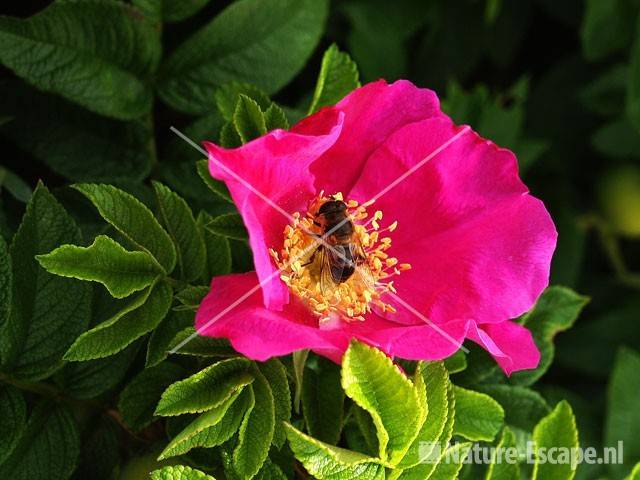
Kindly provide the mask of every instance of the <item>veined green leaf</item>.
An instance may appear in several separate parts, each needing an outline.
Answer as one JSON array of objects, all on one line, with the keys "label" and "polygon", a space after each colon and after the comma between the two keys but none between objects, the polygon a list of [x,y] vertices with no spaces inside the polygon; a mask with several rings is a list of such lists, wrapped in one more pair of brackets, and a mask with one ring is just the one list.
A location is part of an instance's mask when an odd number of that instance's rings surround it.
[{"label": "veined green leaf", "polygon": [[571,327],[581,311],[588,302],[588,298],[580,295],[565,287],[553,286],[546,289],[532,310],[523,316],[523,324],[532,332],[534,340],[540,351],[541,355],[540,363],[536,369],[532,370],[513,373],[510,379],[511,383],[527,386],[539,379],[548,369],[553,359],[555,350],[553,339],[557,333],[564,331]]},{"label": "veined green leaf", "polygon": [[230,203],[233,203],[228,190],[224,184],[224,183],[219,181],[212,178],[208,166],[208,160],[198,160],[196,166],[198,174],[201,178],[207,187],[218,197]]},{"label": "veined green leaf", "polygon": [[504,411],[498,402],[487,395],[455,386],[454,387],[456,402],[454,430],[454,435],[459,435],[467,439],[474,441],[492,441],[503,425],[504,417]]},{"label": "veined green leaf", "polygon": [[362,454],[323,443],[299,431],[289,424],[286,424],[287,437],[295,456],[304,466],[307,471],[316,478],[322,480],[350,480],[356,478],[360,480],[385,480],[385,468],[380,464],[378,459],[372,458]]},{"label": "veined green leaf", "polygon": [[[9,249],[4,239],[0,235],[0,333],[4,332],[4,328],[8,321],[11,309],[13,280],[12,267],[11,260],[9,254]],[[3,344],[0,341],[0,346]],[[2,350],[0,347],[0,353]]]},{"label": "veined green leaf", "polygon": [[344,356],[342,367],[342,386],[348,396],[371,415],[378,434],[379,455],[382,460],[394,464],[400,461],[418,434],[424,420],[424,409],[419,399],[419,390],[400,371],[384,353],[360,343],[352,342]]},{"label": "veined green leaf", "polygon": [[36,255],[47,253],[63,243],[81,243],[81,235],[73,220],[43,185],[39,184],[32,197],[18,231],[14,237],[10,250],[13,276],[13,301],[11,313],[0,338],[5,369],[11,371],[12,376],[35,380],[46,377],[62,366],[62,356],[74,340],[87,326],[90,315],[91,286],[80,281],[55,276],[43,270],[35,259]]},{"label": "veined green leaf", "polygon": [[14,480],[32,480],[36,478],[44,478],[52,480],[67,480],[75,468],[79,452],[79,436],[73,416],[66,408],[45,402],[38,405],[31,415],[20,439],[10,455],[0,466],[0,478],[10,478]]},{"label": "veined green leaf", "polygon": [[184,369],[179,365],[169,362],[164,362],[154,367],[145,369],[136,376],[121,392],[118,404],[118,410],[122,415],[123,422],[135,431],[141,430],[151,423],[154,419],[155,408],[160,397],[167,387],[179,379],[184,373]]},{"label": "veined green leaf", "polygon": [[147,252],[141,251],[129,252],[109,236],[99,235],[90,247],[83,247],[72,245],[64,245],[57,248],[48,254],[36,256],[41,266],[51,273],[61,276],[99,282],[103,284],[114,298],[123,298],[147,287],[162,273],[162,269],[156,261]]},{"label": "veined green leaf", "polygon": [[81,361],[106,357],[122,350],[134,341],[155,328],[166,315],[170,307],[172,299],[172,289],[165,282],[160,282],[139,295],[131,304],[113,317],[81,335],[76,340],[63,357],[68,361]]},{"label": "veined green leaf", "polygon": [[240,215],[236,213],[230,213],[217,216],[205,225],[205,228],[215,234],[233,239],[242,240],[246,240],[248,236],[246,228]]},{"label": "veined green leaf", "polygon": [[151,479],[154,480],[215,480],[215,478],[199,470],[187,466],[179,465],[169,466],[151,472]]},{"label": "veined green leaf", "polygon": [[235,81],[222,85],[215,93],[216,106],[223,118],[227,121],[232,121],[242,94],[257,103],[261,111],[266,111],[272,103],[267,94],[254,85]]},{"label": "veined green leaf", "polygon": [[[462,468],[465,460],[471,448],[471,443],[460,443],[447,448],[444,452],[440,460],[435,469],[429,478],[429,480],[455,480],[458,478],[458,474]],[[450,459],[447,461],[444,459]]]},{"label": "veined green leaf", "polygon": [[[626,348],[620,348],[617,353],[615,364],[609,381],[608,390],[607,409],[605,425],[605,445],[609,447],[617,447],[619,442],[623,442],[625,458],[630,459],[640,458],[640,441],[637,434],[637,427],[640,421],[640,412],[638,408],[638,392],[640,392],[640,354],[633,350]],[[608,465],[612,477],[621,478],[629,472],[629,464],[618,463]]]},{"label": "veined green leaf", "polygon": [[146,368],[154,366],[166,359],[171,348],[173,340],[178,333],[193,325],[193,313],[188,311],[179,311],[171,310],[168,314],[154,330],[151,335],[147,348],[146,361]]},{"label": "veined green leaf", "polygon": [[431,450],[435,449],[435,445],[443,434],[449,413],[449,406],[448,391],[451,387],[447,370],[442,362],[434,362],[426,364],[421,362],[416,371],[416,376],[421,376],[425,384],[427,405],[427,416],[416,438],[411,445],[398,467],[404,469],[412,467],[420,463],[422,457],[428,457],[431,453],[427,445],[431,445]]},{"label": "veined green leaf", "polygon": [[23,433],[27,419],[27,406],[21,392],[17,389],[11,386],[1,386],[0,392],[0,465],[13,451]]},{"label": "veined green leaf", "polygon": [[[169,345],[170,349],[174,349],[180,346],[174,353],[184,355],[207,357],[236,357],[238,354],[231,346],[228,340],[223,338],[213,338],[197,334],[196,330],[193,326],[189,326],[176,334]],[[188,339],[188,343],[183,343]]]},{"label": "veined green leaf", "polygon": [[86,196],[98,210],[101,216],[137,247],[149,253],[160,263],[168,274],[172,271],[176,262],[176,251],[168,234],[161,226],[147,207],[131,195],[113,186],[101,184],[75,184],[74,188]]},{"label": "veined green leaf", "polygon": [[210,107],[216,88],[231,81],[238,81],[253,84],[270,94],[277,91],[289,82],[303,66],[315,47],[322,33],[327,12],[327,2],[323,0],[242,0],[234,3],[176,49],[163,67],[162,76],[159,92],[163,100],[176,109],[190,113],[204,114]]},{"label": "veined green leaf", "polygon": [[[561,401],[550,414],[542,419],[535,428],[533,432],[533,439],[536,450],[545,449],[545,453],[552,453],[548,450],[554,447],[571,449],[579,447],[578,434],[574,415],[570,406],[566,401]],[[534,466],[532,480],[571,480],[575,475],[576,465],[568,461],[564,463],[558,462],[541,462],[542,458],[536,453],[536,462]]]},{"label": "veined green leaf", "polygon": [[[511,451],[516,448],[516,438],[512,431],[505,427],[493,458],[492,462],[488,468],[485,480],[520,480],[520,469],[516,459],[507,459],[505,453]],[[495,456],[501,455],[500,462]]]},{"label": "veined green leaf", "polygon": [[197,413],[206,411],[215,407],[223,402],[237,391],[253,381],[253,375],[249,373],[250,361],[244,358],[234,358],[219,362],[206,368],[186,379],[169,386],[163,393],[156,409],[156,415],[171,416],[187,413]]},{"label": "veined green leaf", "polygon": [[336,445],[338,442],[342,428],[345,395],[341,385],[341,375],[339,367],[332,362],[320,357],[317,370],[307,368],[304,372],[301,397],[304,417],[308,433],[313,437],[325,443]]},{"label": "veined green leaf", "polygon": [[309,110],[309,114],[313,113],[325,106],[335,104],[353,90],[360,86],[359,77],[357,66],[346,52],[341,52],[334,43],[325,52],[323,56],[321,68],[316,85],[312,101]]},{"label": "veined green leaf", "polygon": [[153,182],[159,209],[159,216],[163,224],[173,241],[177,255],[177,272],[180,278],[188,282],[198,279],[204,270],[206,259],[206,249],[204,241],[191,210],[187,204],[182,198],[165,186],[157,182]]},{"label": "veined green leaf", "polygon": [[503,407],[505,414],[504,423],[526,431],[532,431],[539,420],[548,414],[551,410],[549,406],[541,395],[535,391],[524,387],[505,385],[488,385],[478,387],[481,392],[487,394],[496,401]]},{"label": "veined green leaf", "polygon": [[261,469],[256,476],[254,480],[287,480],[287,477],[279,466],[272,462],[267,458]]},{"label": "veined green leaf", "polygon": [[273,102],[265,112],[264,110],[264,115],[266,130],[269,131],[276,129],[281,129],[285,130],[289,128],[289,122],[283,109]]},{"label": "veined green leaf", "polygon": [[291,393],[285,367],[277,358],[273,358],[265,362],[258,364],[259,369],[265,378],[269,385],[274,398],[275,418],[274,438],[273,443],[280,449],[286,440],[286,433],[284,429],[284,423],[290,421],[292,412],[291,403]]},{"label": "veined green leaf", "polygon": [[220,445],[233,436],[240,426],[246,412],[253,408],[255,401],[252,389],[248,387],[231,395],[228,399],[212,409],[202,414],[177,435],[172,440],[159,456],[159,460],[183,454],[197,447],[209,448]]},{"label": "veined green leaf", "polygon": [[194,15],[209,3],[209,0],[133,0],[132,3],[144,13],[152,18],[156,18],[165,22],[178,22],[186,19]]},{"label": "veined green leaf", "polygon": [[246,95],[241,94],[235,109],[233,117],[233,123],[242,142],[246,143],[267,133],[265,118],[264,115],[257,103]]},{"label": "veined green leaf", "polygon": [[[626,112],[637,130],[640,130],[640,36],[636,34],[636,38],[631,48],[629,72],[627,79]],[[636,32],[640,31],[640,18],[636,26]]]},{"label": "veined green leaf", "polygon": [[117,474],[121,459],[119,442],[121,432],[120,428],[112,418],[108,417],[102,417],[93,425],[88,437],[83,438],[79,464],[74,473],[72,479],[77,480],[88,478],[95,480],[111,480]]},{"label": "veined green leaf", "polygon": [[247,411],[239,429],[239,441],[233,452],[233,467],[242,479],[249,479],[256,475],[266,460],[274,436],[275,426],[275,402],[271,387],[262,373],[254,366],[252,373],[255,379],[251,386],[254,395],[255,405]]},{"label": "veined green leaf", "polygon": [[154,70],[160,58],[161,50],[158,29],[135,9],[121,2],[110,0],[79,1],[75,0],[62,0],[54,3],[41,12],[27,19],[0,17],[0,60],[19,76],[40,89],[56,93],[97,113],[119,119],[133,119],[149,111],[152,104],[152,91],[146,87],[143,78]]},{"label": "veined green leaf", "polygon": [[203,299],[209,292],[209,287],[198,285],[191,285],[186,287],[176,294],[175,299],[182,305],[179,307],[175,307],[174,310],[188,310],[195,311]]}]

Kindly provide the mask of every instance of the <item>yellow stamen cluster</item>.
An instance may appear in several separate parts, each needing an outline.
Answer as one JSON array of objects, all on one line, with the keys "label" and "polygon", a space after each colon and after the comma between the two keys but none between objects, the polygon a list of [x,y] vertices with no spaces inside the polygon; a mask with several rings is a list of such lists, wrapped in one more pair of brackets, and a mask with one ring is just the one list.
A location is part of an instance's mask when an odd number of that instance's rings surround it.
[{"label": "yellow stamen cluster", "polygon": [[353,200],[346,201],[348,218],[353,222],[355,231],[353,240],[363,251],[366,260],[347,281],[338,284],[334,283],[328,289],[326,282],[321,286],[322,256],[314,253],[321,244],[325,248],[330,248],[319,239],[323,234],[322,228],[313,222],[321,205],[330,200],[344,200],[340,193],[327,197],[322,193],[312,200],[305,215],[296,213],[292,224],[285,227],[283,248],[279,253],[272,249],[270,252],[275,262],[282,272],[281,277],[295,295],[301,299],[322,321],[337,317],[341,317],[347,320],[364,320],[364,315],[371,311],[372,306],[376,306],[383,312],[396,312],[393,307],[381,299],[386,292],[396,293],[392,282],[389,278],[411,268],[409,264],[400,264],[396,258],[390,257],[387,251],[391,246],[391,237],[381,236],[384,232],[393,232],[397,226],[397,221],[382,229],[379,223],[382,218],[382,212],[376,210],[370,218],[367,209],[368,205],[361,205]]}]

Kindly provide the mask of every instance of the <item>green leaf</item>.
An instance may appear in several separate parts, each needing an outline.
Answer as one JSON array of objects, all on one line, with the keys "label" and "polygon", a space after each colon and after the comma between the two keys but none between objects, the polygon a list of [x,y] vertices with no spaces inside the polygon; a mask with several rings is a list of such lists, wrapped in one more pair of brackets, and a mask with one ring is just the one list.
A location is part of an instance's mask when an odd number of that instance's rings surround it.
[{"label": "green leaf", "polygon": [[[405,469],[418,465],[422,458],[428,458],[436,444],[443,435],[450,409],[448,392],[451,388],[448,372],[443,362],[435,362],[426,364],[421,362],[416,371],[416,376],[420,375],[425,385],[427,404],[427,416],[416,438],[397,467]],[[430,444],[433,446],[430,451],[426,445]]]},{"label": "green leaf", "polygon": [[600,127],[593,135],[590,142],[597,151],[609,157],[616,158],[626,159],[630,157],[640,157],[640,130],[636,129],[627,118],[621,118],[605,124]]},{"label": "green leaf", "polygon": [[581,30],[582,47],[585,58],[590,61],[600,60],[612,53],[627,46],[631,40],[633,31],[633,15],[625,1],[615,0],[587,0],[585,13]]},{"label": "green leaf", "polygon": [[255,101],[245,95],[241,94],[233,116],[233,123],[242,142],[246,143],[267,133],[267,130],[264,115],[259,106]]},{"label": "green leaf", "polygon": [[205,160],[198,160],[196,166],[198,175],[199,175],[205,184],[217,197],[230,203],[233,203],[228,190],[223,182],[213,179],[209,171],[208,160],[204,159]]},{"label": "green leaf", "polygon": [[285,475],[280,467],[272,462],[267,458],[261,469],[256,476],[254,480],[287,480],[287,476]]},{"label": "green leaf", "polygon": [[270,94],[276,92],[289,82],[305,64],[315,47],[322,33],[327,12],[327,2],[322,0],[241,0],[231,5],[176,49],[163,66],[159,94],[172,107],[188,113],[203,114],[209,109],[216,88],[231,81],[239,81],[253,84]]},{"label": "green leaf", "polygon": [[167,388],[163,393],[156,409],[156,415],[171,416],[187,413],[197,413],[206,411],[215,407],[223,402],[237,391],[253,381],[253,376],[249,373],[250,361],[244,358],[234,358],[219,362],[206,368],[184,380],[175,383]]},{"label": "green leaf", "polygon": [[637,463],[630,474],[626,478],[625,480],[640,480],[640,463]]},{"label": "green leaf", "polygon": [[206,248],[192,212],[185,200],[160,183],[153,182],[159,209],[159,216],[163,224],[173,241],[177,255],[177,272],[180,278],[188,282],[194,281],[200,277],[205,266],[206,258]]},{"label": "green leaf", "polygon": [[155,408],[160,397],[167,387],[179,379],[184,373],[184,369],[179,365],[169,362],[163,362],[156,366],[142,371],[123,389],[118,402],[118,410],[121,414],[123,422],[135,431],[141,430],[157,419],[154,416]]},{"label": "green leaf", "polygon": [[455,413],[456,400],[453,385],[448,381],[447,390],[447,408],[446,421],[439,438],[435,444],[429,445],[424,445],[422,450],[419,449],[418,454],[420,459],[420,463],[410,468],[405,470],[398,476],[398,480],[421,480],[430,478],[436,468],[441,454],[449,447],[453,432]]},{"label": "green leaf", "polygon": [[567,288],[558,286],[552,286],[547,289],[538,300],[534,308],[523,316],[523,323],[532,333],[535,342],[542,355],[537,369],[513,373],[509,381],[513,383],[526,386],[530,385],[540,378],[547,370],[552,362],[555,350],[553,340],[557,333],[567,330],[572,326],[581,311],[588,302],[588,298],[580,295]]},{"label": "green leaf", "polygon": [[458,435],[473,441],[492,441],[495,437],[502,427],[504,419],[504,411],[498,402],[487,395],[455,386],[454,387],[456,402],[454,430],[454,435]]},{"label": "green leaf", "polygon": [[166,283],[160,282],[139,295],[126,307],[110,319],[79,336],[63,357],[68,361],[81,361],[106,357],[122,350],[134,341],[154,329],[166,315],[169,310],[172,299],[172,289]]},{"label": "green leaf", "polygon": [[3,332],[6,324],[8,322],[11,309],[12,299],[13,276],[12,271],[12,265],[8,247],[4,239],[0,235],[0,332]]},{"label": "green leaf", "polygon": [[379,455],[382,460],[394,464],[400,461],[419,432],[426,413],[419,399],[419,390],[400,371],[383,352],[360,343],[352,342],[344,355],[342,367],[342,386],[346,393],[358,405],[370,414],[376,427],[379,444]]},{"label": "green leaf", "polygon": [[173,340],[177,334],[186,328],[193,325],[193,313],[188,311],[179,311],[172,310],[168,314],[161,322],[152,333],[148,344],[146,358],[146,368],[152,367],[158,364],[165,359],[166,359],[173,343]]},{"label": "green leaf", "polygon": [[10,478],[14,480],[31,480],[41,478],[49,480],[67,480],[75,468],[79,453],[79,437],[73,416],[66,408],[45,402],[39,405],[30,416],[28,423],[18,443],[10,455],[0,466],[0,478]]},{"label": "green leaf", "polygon": [[526,431],[532,431],[539,420],[550,412],[550,408],[542,396],[535,391],[524,387],[504,385],[488,385],[477,387],[484,393],[488,395],[498,402],[504,409],[505,416],[504,420],[506,424]]},{"label": "green leaf", "polygon": [[13,277],[13,301],[11,313],[0,338],[5,369],[11,372],[11,376],[28,378],[35,380],[46,377],[62,366],[62,356],[77,336],[86,328],[90,315],[91,286],[78,281],[53,275],[40,268],[34,256],[49,252],[61,244],[82,242],[81,235],[73,220],[43,185],[38,184],[10,248]]},{"label": "green leaf", "polygon": [[22,434],[26,424],[27,418],[27,409],[26,404],[21,392],[16,387],[8,386],[0,386],[0,465],[12,452],[16,446]]},{"label": "green leaf", "polygon": [[[516,439],[514,433],[509,429],[505,427],[500,440],[496,448],[496,452],[492,458],[492,462],[488,468],[485,480],[520,480],[520,469],[517,461],[506,461],[505,452],[512,451],[516,448]],[[500,452],[500,461],[497,461],[498,452]]]},{"label": "green leaf", "polygon": [[156,278],[162,274],[162,269],[148,253],[139,251],[133,252],[128,251],[110,237],[99,235],[90,247],[81,247],[73,245],[64,245],[47,254],[36,256],[41,266],[51,273],[61,276],[74,278],[102,283],[114,298],[124,298],[151,285]]},{"label": "green leaf", "polygon": [[252,390],[249,386],[248,388],[236,392],[222,403],[210,410],[202,414],[177,435],[171,441],[158,458],[160,460],[179,455],[183,455],[194,448],[200,447],[209,448],[220,445],[233,436],[240,426],[246,412],[252,408],[255,402]]},{"label": "green leaf", "polygon": [[239,135],[235,126],[231,120],[223,126],[220,132],[219,141],[220,146],[228,149],[240,147],[242,145],[242,141]]},{"label": "green leaf", "polygon": [[265,362],[258,364],[259,370],[265,378],[269,385],[274,399],[275,419],[274,437],[273,442],[280,449],[286,440],[286,433],[284,429],[284,423],[290,421],[292,412],[291,403],[291,393],[287,376],[286,370],[281,361],[276,358],[273,358]]},{"label": "green leaf", "polygon": [[[61,0],[54,3],[38,14],[27,19],[0,17],[0,61],[17,75],[41,90],[53,92],[97,113],[119,119],[133,119],[149,111],[152,104],[152,92],[145,84],[144,78],[154,70],[160,58],[161,52],[158,29],[135,9],[123,3],[109,0],[80,1],[72,0]],[[105,25],[109,26],[108,35],[104,35]]]},{"label": "green leaf", "polygon": [[36,90],[18,81],[2,82],[0,90],[0,104],[13,115],[13,120],[0,128],[0,132],[23,150],[29,153],[56,173],[74,181],[140,181],[149,174],[155,154],[152,148],[152,132],[149,124],[141,120],[125,122],[107,118],[88,111],[61,98]]},{"label": "green leaf", "polygon": [[630,58],[630,62],[627,87],[626,110],[629,117],[636,128],[636,129],[640,130],[640,38],[637,34],[640,29],[640,17],[636,29],[636,39],[631,49]]},{"label": "green leaf", "polygon": [[[238,354],[231,346],[228,340],[221,338],[213,338],[204,336],[197,334],[196,329],[192,326],[190,326],[177,333],[170,343],[170,347],[172,350],[180,346],[174,353],[178,354],[205,357],[236,357]],[[186,343],[183,343],[188,339],[190,340]],[[190,323],[193,325],[193,321]]]},{"label": "green leaf", "polygon": [[305,366],[309,356],[309,350],[306,349],[294,351],[292,354],[292,362],[295,386],[294,401],[294,409],[296,413],[300,413],[300,404],[302,392]]},{"label": "green leaf", "polygon": [[462,350],[458,350],[455,354],[451,356],[444,360],[444,364],[450,374],[458,373],[464,371],[467,367],[467,353]]},{"label": "green leaf", "polygon": [[158,470],[151,472],[151,479],[154,480],[215,480],[215,478],[206,474],[199,470],[187,466],[179,465],[174,466],[168,466]]},{"label": "green leaf", "polygon": [[246,228],[240,215],[236,213],[230,213],[218,216],[214,218],[205,225],[206,229],[215,234],[223,236],[228,238],[240,240],[246,240],[248,236]]},{"label": "green leaf", "polygon": [[239,441],[233,452],[233,465],[235,470],[241,478],[246,479],[252,478],[259,471],[266,459],[274,436],[275,426],[275,402],[271,387],[262,373],[255,367],[251,370],[255,379],[250,388],[253,390],[255,402],[254,407],[248,410],[239,429]]},{"label": "green leaf", "polygon": [[[552,447],[570,449],[579,447],[578,436],[575,420],[571,407],[566,401],[561,401],[550,414],[542,419],[535,428],[533,432],[533,439],[536,451],[544,448],[548,452]],[[571,480],[575,475],[576,465],[569,462],[565,463],[555,462],[542,462],[541,456],[536,455],[536,462],[534,466],[532,480]]]},{"label": "green leaf", "polygon": [[602,115],[617,115],[624,111],[624,106],[628,74],[628,66],[624,64],[616,64],[595,79],[580,90],[579,96],[581,101],[589,110]]},{"label": "green leaf", "polygon": [[0,193],[3,188],[7,191],[16,199],[24,203],[28,203],[33,192],[29,185],[16,174],[4,167],[0,167]]},{"label": "green leaf", "polygon": [[264,112],[264,116],[267,132],[276,129],[281,129],[285,130],[289,128],[289,123],[285,113],[283,109],[274,103],[269,106],[269,108]]},{"label": "green leaf", "polygon": [[214,277],[220,275],[224,275],[230,273],[232,268],[232,258],[231,247],[229,241],[226,237],[218,235],[209,230],[203,226],[212,220],[205,212],[201,212],[198,218],[198,225],[202,232],[205,242],[207,253],[207,263],[205,271],[204,280],[208,282]]},{"label": "green leaf", "polygon": [[331,361],[319,357],[317,369],[306,368],[302,381],[302,406],[307,432],[313,437],[325,443],[334,445],[338,443],[342,427],[345,394],[341,386],[341,375],[339,367]]},{"label": "green leaf", "polygon": [[470,451],[471,447],[471,443],[460,443],[446,449],[443,454],[443,458],[449,456],[453,461],[440,461],[429,478],[429,480],[456,480],[460,471],[464,464],[464,462]]},{"label": "green leaf", "polygon": [[260,110],[265,111],[269,108],[272,103],[268,96],[259,88],[254,85],[240,82],[231,82],[221,86],[215,93],[215,97],[216,105],[223,118],[227,121],[232,121],[239,102],[242,95],[248,97],[259,105]]},{"label": "green leaf", "polygon": [[140,345],[135,343],[114,355],[105,358],[79,362],[69,362],[55,376],[56,382],[70,395],[78,399],[87,399],[94,398],[114,388],[125,376],[139,349]]},{"label": "green leaf", "polygon": [[209,0],[133,0],[133,4],[142,11],[146,15],[160,19],[165,22],[178,22],[186,19],[194,15],[209,3]]},{"label": "green leaf", "polygon": [[[609,381],[606,418],[605,425],[605,446],[617,447],[619,442],[624,442],[624,458],[631,459],[640,458],[640,442],[637,435],[637,427],[640,423],[640,412],[637,407],[638,403],[638,393],[640,389],[640,354],[633,350],[623,347],[618,350],[614,367]],[[610,475],[615,478],[621,478],[629,472],[630,464],[609,464]]]},{"label": "green leaf", "polygon": [[119,442],[120,428],[113,419],[103,417],[94,424],[87,438],[83,438],[79,464],[74,473],[72,480],[83,480],[89,478],[93,480],[113,480],[116,476],[121,459]]},{"label": "green leaf", "polygon": [[356,478],[360,480],[385,480],[385,470],[378,460],[359,453],[326,444],[304,434],[289,424],[286,424],[287,437],[292,450],[295,456],[304,466],[307,471],[315,478],[323,480],[350,480]]},{"label": "green leaf", "polygon": [[180,307],[176,306],[173,310],[187,310],[196,311],[204,297],[209,293],[209,287],[205,286],[201,286],[189,285],[176,294],[175,298],[181,305]]},{"label": "green leaf", "polygon": [[356,65],[347,53],[341,52],[334,43],[324,53],[320,70],[313,97],[308,113],[314,113],[322,107],[335,104],[353,90],[360,86],[358,69]]},{"label": "green leaf", "polygon": [[138,248],[151,254],[169,274],[176,264],[176,252],[170,237],[154,217],[150,210],[133,196],[113,186],[101,184],[77,184],[72,187],[84,194],[95,206],[102,217],[122,234],[128,240]]}]

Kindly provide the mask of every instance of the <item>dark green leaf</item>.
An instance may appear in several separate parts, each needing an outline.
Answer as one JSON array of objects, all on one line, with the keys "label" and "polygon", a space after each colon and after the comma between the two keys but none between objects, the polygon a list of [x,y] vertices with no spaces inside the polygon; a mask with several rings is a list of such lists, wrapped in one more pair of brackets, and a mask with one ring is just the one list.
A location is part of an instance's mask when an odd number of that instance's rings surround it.
[{"label": "dark green leaf", "polygon": [[98,210],[101,216],[127,238],[131,242],[140,249],[150,253],[169,274],[176,264],[176,252],[170,237],[154,217],[150,210],[133,196],[113,186],[101,184],[75,184],[74,188],[84,194],[94,205]]},{"label": "dark green leaf", "polygon": [[289,128],[289,123],[284,110],[274,103],[264,112],[264,116],[267,132],[276,129],[281,129],[285,130]]},{"label": "dark green leaf", "polygon": [[280,449],[286,440],[286,436],[284,423],[291,421],[291,393],[285,367],[278,359],[272,358],[266,362],[258,364],[259,368],[269,385],[274,399],[275,415],[275,424],[273,444]]},{"label": "dark green leaf", "polygon": [[169,350],[173,344],[173,340],[179,332],[192,325],[194,321],[192,312],[186,311],[170,311],[153,332],[148,344],[146,359],[146,368],[151,367],[156,365],[167,358]]},{"label": "dark green leaf", "polygon": [[177,272],[180,278],[188,282],[198,279],[201,275],[205,266],[206,256],[205,244],[192,212],[186,202],[179,196],[163,185],[157,182],[153,182],[159,209],[159,216],[163,224],[173,241],[177,255]]},{"label": "dark green leaf", "polygon": [[233,123],[240,138],[242,143],[246,143],[267,133],[267,130],[264,115],[258,104],[248,96],[241,94],[235,109],[233,117]]},{"label": "dark green leaf", "polygon": [[229,214],[221,215],[212,219],[212,220],[206,223],[205,228],[215,234],[238,240],[247,240],[248,235],[241,216],[235,213],[231,213]]},{"label": "dark green leaf", "polygon": [[225,185],[221,182],[212,178],[208,166],[208,160],[199,160],[197,163],[197,171],[199,175],[208,188],[218,197],[230,203],[233,203],[230,196],[228,190]]},{"label": "dark green leaf", "polygon": [[633,31],[633,16],[626,1],[618,0],[587,0],[585,13],[581,30],[581,36],[583,53],[587,60],[594,61],[600,60],[612,53],[624,47],[630,43]]},{"label": "dark green leaf", "polygon": [[155,69],[161,54],[158,30],[136,10],[124,3],[110,0],[97,0],[86,2],[71,0],[63,0],[54,3],[38,14],[25,20],[8,17],[0,17],[0,61],[18,75],[40,89],[56,93],[91,110],[104,115],[122,119],[136,118],[150,110],[152,102],[152,92],[145,86],[143,78]]},{"label": "dark green leaf", "polygon": [[247,82],[262,88],[269,94],[277,91],[289,82],[303,66],[315,47],[321,35],[327,13],[327,2],[323,0],[240,0],[230,6],[175,50],[164,66],[159,94],[172,107],[189,113],[202,114],[210,108],[216,88],[231,81]]},{"label": "dark green leaf", "polygon": [[232,121],[241,95],[248,97],[258,104],[262,111],[266,111],[272,103],[268,96],[259,88],[254,85],[238,82],[231,82],[222,86],[216,90],[215,95],[216,105],[224,120],[228,121]]},{"label": "dark green leaf", "polygon": [[13,480],[31,480],[43,478],[50,480],[65,480],[69,478],[75,468],[79,453],[79,438],[76,425],[71,413],[65,408],[44,403],[38,406],[31,415],[25,430],[14,450],[0,467],[0,478],[5,478]]},{"label": "dark green leaf", "polygon": [[151,480],[215,480],[215,478],[206,474],[199,470],[187,466],[179,465],[174,466],[168,466],[158,470],[152,471],[151,476]]},{"label": "dark green leaf", "polygon": [[124,389],[120,395],[118,409],[122,415],[122,419],[132,430],[137,431],[142,429],[154,421],[154,411],[160,397],[167,387],[176,381],[184,374],[184,370],[181,366],[168,362],[163,362],[156,366],[144,370],[135,377]]},{"label": "dark green leaf", "polygon": [[3,342],[3,363],[13,376],[37,379],[46,377],[62,366],[62,356],[71,343],[87,326],[90,315],[91,286],[75,280],[59,277],[48,273],[39,267],[34,256],[46,253],[62,244],[82,242],[80,232],[71,218],[43,185],[39,184],[33,195],[19,229],[14,238],[10,249],[13,275],[13,304],[10,316],[1,338]]},{"label": "dark green leaf", "polygon": [[0,465],[13,451],[23,433],[27,419],[27,407],[21,392],[17,389],[11,386],[2,386],[0,389]]},{"label": "dark green leaf", "polygon": [[502,427],[504,419],[504,411],[500,404],[487,395],[458,387],[454,387],[455,397],[456,401],[454,431],[454,435],[458,435],[473,441],[492,441]]},{"label": "dark green leaf", "polygon": [[133,0],[133,4],[144,13],[152,17],[160,19],[166,22],[178,22],[186,19],[194,15],[200,10],[208,4],[209,0]]},{"label": "dark green leaf", "polygon": [[106,357],[121,351],[134,341],[155,328],[166,315],[170,307],[172,299],[172,289],[166,283],[160,282],[139,295],[124,309],[110,319],[102,323],[78,337],[65,355],[65,359],[71,361],[82,361]]}]

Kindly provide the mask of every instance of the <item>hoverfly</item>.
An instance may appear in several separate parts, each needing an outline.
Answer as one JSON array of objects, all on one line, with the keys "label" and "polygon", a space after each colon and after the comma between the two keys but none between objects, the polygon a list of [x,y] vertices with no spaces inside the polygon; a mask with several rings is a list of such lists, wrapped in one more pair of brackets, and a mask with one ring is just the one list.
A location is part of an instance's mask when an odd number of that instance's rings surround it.
[{"label": "hoverfly", "polygon": [[316,255],[320,255],[320,287],[323,293],[340,284],[349,280],[356,272],[366,285],[371,285],[373,281],[366,260],[366,254],[360,242],[354,225],[347,212],[347,206],[343,201],[334,199],[322,204],[314,218],[314,224],[322,229],[321,237],[327,244],[320,244],[311,256],[306,265],[314,263]]}]

